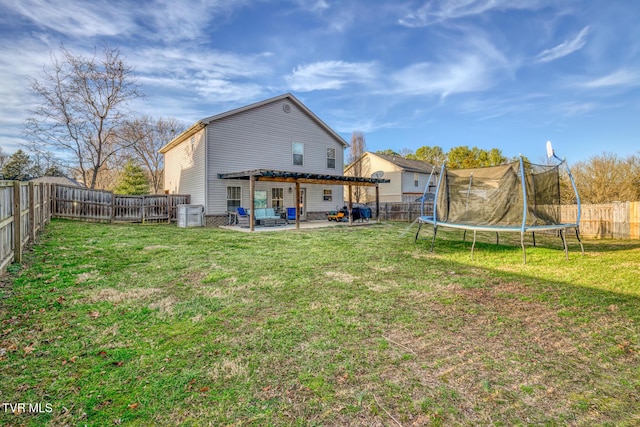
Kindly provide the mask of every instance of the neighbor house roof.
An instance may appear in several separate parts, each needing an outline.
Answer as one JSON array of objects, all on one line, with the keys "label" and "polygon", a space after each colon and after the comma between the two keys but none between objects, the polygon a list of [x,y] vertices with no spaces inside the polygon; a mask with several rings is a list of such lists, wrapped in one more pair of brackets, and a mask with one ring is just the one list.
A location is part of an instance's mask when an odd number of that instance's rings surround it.
[{"label": "neighbor house roof", "polygon": [[[420,160],[407,159],[400,156],[395,156],[389,155],[370,152],[366,152],[360,159],[364,158],[366,156],[375,156],[394,165],[404,171],[409,172],[425,173],[429,174],[435,169],[434,173],[437,173],[437,168],[431,164]],[[350,169],[352,165],[347,166],[346,170]]]},{"label": "neighbor house roof", "polygon": [[376,156],[397,166],[405,171],[409,172],[430,173],[436,167],[429,163],[419,160],[407,159],[399,156],[395,156],[383,154],[373,153],[368,154]]},{"label": "neighbor house roof", "polygon": [[231,116],[275,102],[286,99],[297,106],[302,110],[314,121],[341,144],[345,147],[349,145],[345,140],[310,110],[300,101],[296,97],[290,93],[286,93],[281,95],[225,112],[202,119],[197,122],[185,131],[179,135],[158,151],[161,153],[165,153],[203,128],[215,121]]}]

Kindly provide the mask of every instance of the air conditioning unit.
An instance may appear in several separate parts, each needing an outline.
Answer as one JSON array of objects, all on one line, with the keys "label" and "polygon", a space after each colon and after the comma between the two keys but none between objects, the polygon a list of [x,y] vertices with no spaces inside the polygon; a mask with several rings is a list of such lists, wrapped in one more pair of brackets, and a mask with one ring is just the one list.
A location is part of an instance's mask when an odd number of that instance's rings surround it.
[{"label": "air conditioning unit", "polygon": [[178,227],[204,227],[204,205],[191,205],[183,204],[181,205],[177,205],[177,221]]}]

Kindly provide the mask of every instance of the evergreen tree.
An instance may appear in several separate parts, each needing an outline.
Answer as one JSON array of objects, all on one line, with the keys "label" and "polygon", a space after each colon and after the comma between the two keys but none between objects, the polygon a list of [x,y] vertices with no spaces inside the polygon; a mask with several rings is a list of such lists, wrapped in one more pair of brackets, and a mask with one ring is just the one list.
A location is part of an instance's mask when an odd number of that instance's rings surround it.
[{"label": "evergreen tree", "polygon": [[33,162],[27,153],[20,149],[12,155],[9,158],[2,169],[2,173],[5,180],[17,180],[24,181],[30,179],[30,170]]},{"label": "evergreen tree", "polygon": [[132,195],[140,195],[149,194],[149,178],[141,166],[132,159],[129,159],[125,164],[124,168],[119,177],[119,181],[114,190],[115,194]]}]

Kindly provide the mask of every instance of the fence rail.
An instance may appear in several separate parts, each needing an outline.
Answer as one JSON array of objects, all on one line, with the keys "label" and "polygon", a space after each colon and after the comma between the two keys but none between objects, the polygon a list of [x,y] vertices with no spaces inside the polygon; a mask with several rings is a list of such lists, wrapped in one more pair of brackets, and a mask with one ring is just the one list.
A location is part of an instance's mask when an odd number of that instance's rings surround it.
[{"label": "fence rail", "polygon": [[0,274],[13,262],[21,262],[25,246],[35,241],[36,236],[53,217],[104,222],[169,222],[177,220],[177,205],[190,203],[190,195],[156,195],[132,196],[116,195],[108,191],[97,190],[53,184],[12,181],[0,181]]},{"label": "fence rail", "polygon": [[[640,239],[640,202],[615,202],[606,204],[593,204],[581,205],[580,234],[585,237],[600,238],[633,239]],[[399,221],[412,222],[420,216],[420,203],[387,202],[380,204],[380,219],[386,221]],[[562,205],[560,213],[562,222],[576,222],[577,205]],[[433,203],[428,201],[425,205],[425,215],[433,215]],[[375,204],[370,205],[375,211]]]}]

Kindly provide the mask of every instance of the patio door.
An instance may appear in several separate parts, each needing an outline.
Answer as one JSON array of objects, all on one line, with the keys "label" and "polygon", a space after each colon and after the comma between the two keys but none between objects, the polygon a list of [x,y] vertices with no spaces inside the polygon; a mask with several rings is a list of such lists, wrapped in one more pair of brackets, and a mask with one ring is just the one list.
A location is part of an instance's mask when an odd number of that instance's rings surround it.
[{"label": "patio door", "polygon": [[306,204],[306,188],[301,188],[300,191],[300,204],[299,208],[300,216],[300,220],[304,221],[305,220],[307,219]]}]

